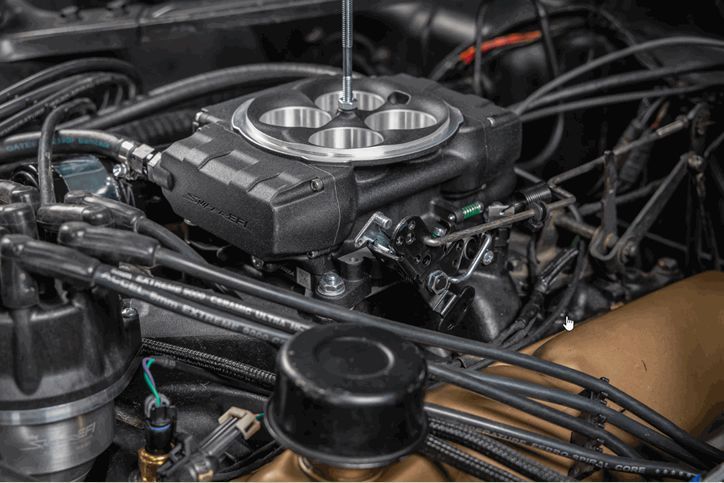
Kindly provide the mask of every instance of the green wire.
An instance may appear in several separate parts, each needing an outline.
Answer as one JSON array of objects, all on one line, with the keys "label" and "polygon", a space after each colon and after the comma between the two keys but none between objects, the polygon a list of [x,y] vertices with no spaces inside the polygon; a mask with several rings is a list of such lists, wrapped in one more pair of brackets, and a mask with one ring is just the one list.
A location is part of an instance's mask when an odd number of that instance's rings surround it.
[{"label": "green wire", "polygon": [[[155,398],[157,407],[161,407],[162,404],[160,396],[155,386],[150,379],[147,373],[144,371],[144,379],[148,387]],[[155,362],[155,358],[151,358],[146,365],[146,369],[150,370],[150,366]]]},{"label": "green wire", "polygon": [[264,417],[264,412],[260,412],[260,413],[256,415],[256,419],[257,421],[261,421]]}]

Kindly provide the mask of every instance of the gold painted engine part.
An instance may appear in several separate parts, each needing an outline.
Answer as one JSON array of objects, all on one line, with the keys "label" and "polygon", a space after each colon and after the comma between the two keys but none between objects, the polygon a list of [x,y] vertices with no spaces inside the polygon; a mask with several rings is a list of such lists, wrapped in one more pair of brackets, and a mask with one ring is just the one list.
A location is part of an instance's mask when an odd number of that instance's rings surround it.
[{"label": "gold painted engine part", "polygon": [[157,482],[157,470],[170,458],[168,453],[158,455],[147,451],[146,449],[142,447],[137,452],[139,476],[139,481],[146,482]]},{"label": "gold painted engine part", "polygon": [[[544,359],[568,366],[595,376],[608,378],[611,383],[661,413],[686,430],[696,434],[704,430],[724,408],[724,273],[701,274],[669,286],[588,322],[579,324],[572,332],[562,333],[526,351]],[[431,402],[569,441],[570,431],[457,387],[445,385],[430,392],[426,399]],[[471,477],[448,467],[444,469],[422,457],[413,455],[373,475],[358,475],[360,481],[443,481],[450,477],[456,481],[470,481]],[[244,480],[251,481],[319,481],[332,477],[342,482],[343,473],[310,471],[297,455],[287,451]],[[491,373],[522,379],[577,393],[582,389],[565,382],[523,369],[503,364],[497,364],[487,369]],[[526,448],[530,455],[564,474],[574,464],[571,460]],[[605,428],[631,444],[637,444],[634,438],[608,424]],[[577,416],[579,412],[549,403],[553,407]],[[636,479],[636,475],[616,474],[617,479]],[[344,478],[352,478],[352,473],[344,473]],[[609,406],[620,409],[610,401]]]}]

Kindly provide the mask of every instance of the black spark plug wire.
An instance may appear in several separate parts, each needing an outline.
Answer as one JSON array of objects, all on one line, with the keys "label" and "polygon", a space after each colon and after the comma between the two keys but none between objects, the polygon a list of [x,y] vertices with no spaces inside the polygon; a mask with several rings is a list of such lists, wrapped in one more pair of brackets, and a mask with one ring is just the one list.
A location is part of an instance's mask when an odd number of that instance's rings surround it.
[{"label": "black spark plug wire", "polygon": [[154,253],[153,263],[199,279],[214,283],[307,313],[318,315],[342,322],[370,325],[388,330],[417,343],[445,348],[463,354],[468,354],[504,362],[548,375],[590,390],[607,394],[609,399],[646,421],[703,460],[714,462],[722,459],[720,451],[693,437],[660,414],[621,390],[607,382],[568,367],[528,355],[478,342],[411,326],[356,311],[352,311],[275,287],[239,274],[205,264],[198,264],[176,253],[161,248]]},{"label": "black spark plug wire", "polygon": [[[160,291],[132,282],[113,273],[114,268],[71,248],[36,240],[23,235],[7,235],[0,242],[0,252],[3,264],[12,264],[14,270],[24,270],[32,274],[45,276],[84,286],[100,286],[130,298],[135,298],[177,314],[193,318],[202,322],[264,341],[280,347],[289,338],[290,334],[236,316],[189,301],[169,293]],[[140,251],[148,248],[141,246]]]},{"label": "black spark plug wire", "polygon": [[666,462],[654,461],[638,458],[625,458],[595,451],[555,438],[453,409],[433,404],[426,404],[425,409],[429,416],[459,423],[499,440],[536,449],[554,455],[563,457],[575,461],[583,461],[601,469],[642,475],[656,479],[674,478],[684,480],[689,480],[696,477],[698,473],[684,466]]}]

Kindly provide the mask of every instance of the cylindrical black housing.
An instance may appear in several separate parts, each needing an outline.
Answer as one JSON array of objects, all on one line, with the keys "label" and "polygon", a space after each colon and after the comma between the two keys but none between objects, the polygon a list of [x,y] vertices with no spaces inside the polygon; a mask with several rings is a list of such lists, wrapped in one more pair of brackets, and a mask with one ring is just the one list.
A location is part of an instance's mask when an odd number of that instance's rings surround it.
[{"label": "cylindrical black housing", "polygon": [[384,330],[362,326],[333,324],[308,330],[291,339],[279,352],[277,386],[267,408],[265,420],[270,431],[281,444],[310,460],[338,467],[357,468],[384,466],[417,449],[426,436],[426,419],[423,409],[424,383],[426,375],[425,361],[416,346]]}]

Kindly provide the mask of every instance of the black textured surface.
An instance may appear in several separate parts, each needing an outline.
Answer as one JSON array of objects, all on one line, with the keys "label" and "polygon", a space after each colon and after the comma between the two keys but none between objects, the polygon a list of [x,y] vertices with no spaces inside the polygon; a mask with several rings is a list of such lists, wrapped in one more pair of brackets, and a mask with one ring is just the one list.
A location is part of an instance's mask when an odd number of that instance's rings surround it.
[{"label": "black textured surface", "polygon": [[122,319],[119,299],[100,290],[94,290],[92,297],[85,293],[78,293],[71,295],[68,302],[45,302],[40,306],[29,309],[28,319],[22,322],[22,327],[6,313],[0,314],[0,385],[3,389],[0,398],[0,410],[19,409],[29,409],[59,404],[91,395],[111,385],[124,374],[140,347],[140,331],[137,321]]},{"label": "black textured surface", "polygon": [[426,419],[422,408],[423,386],[426,375],[425,362],[416,346],[380,329],[351,325],[329,325],[308,330],[296,336],[280,352],[277,363],[278,376],[276,389],[267,408],[265,420],[268,428],[282,445],[315,461],[346,467],[380,466],[389,463],[417,449],[426,435]]}]

